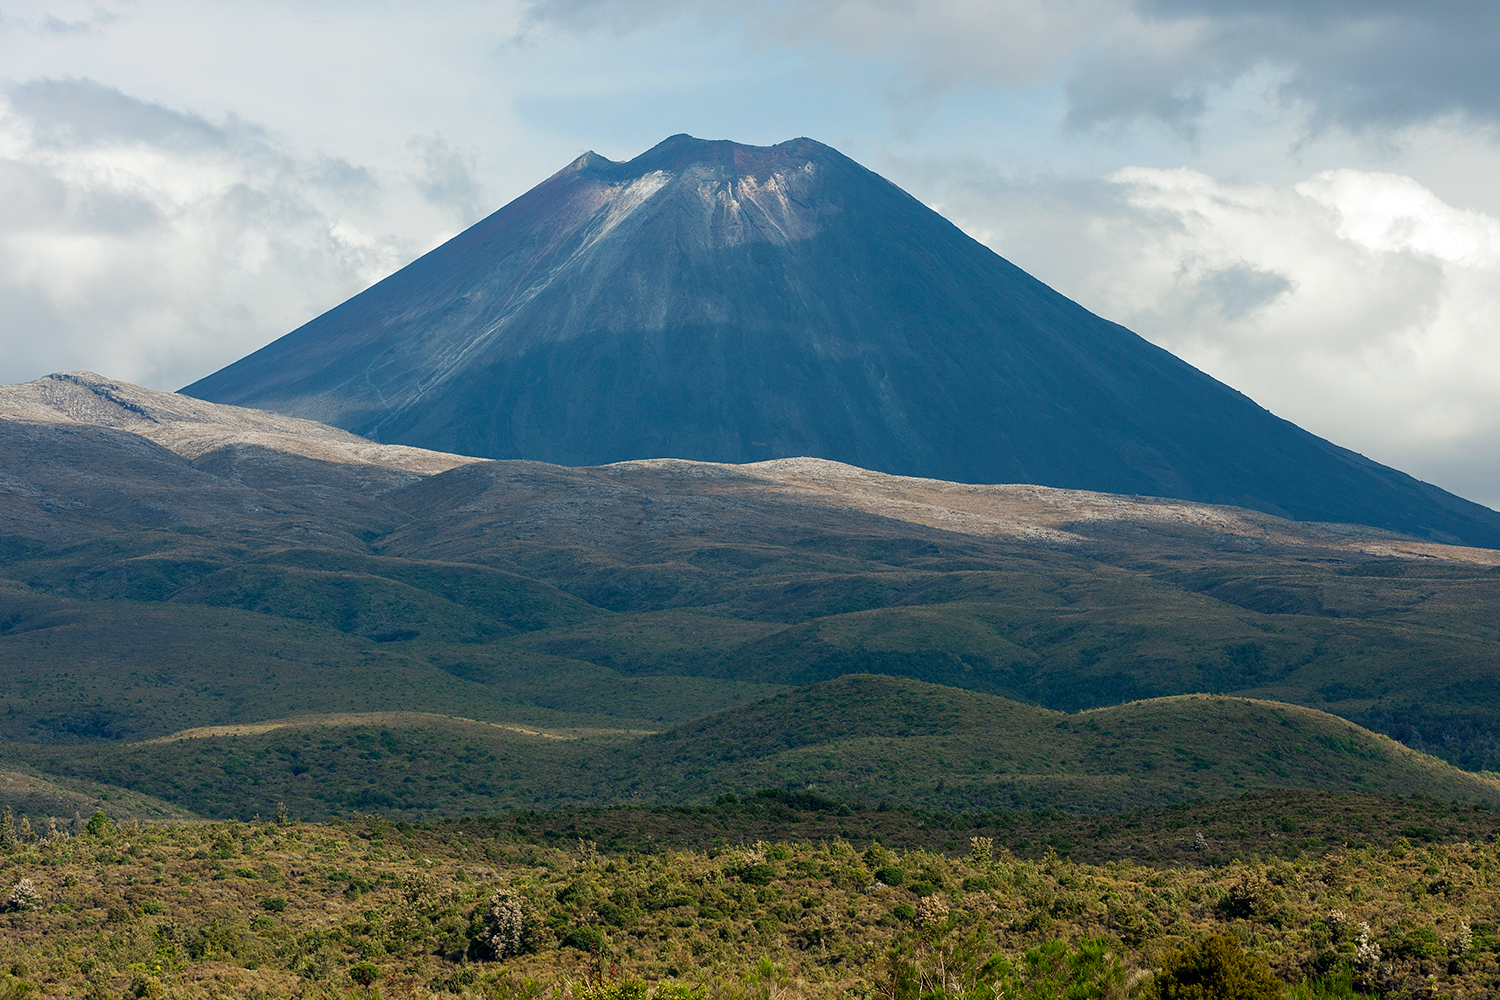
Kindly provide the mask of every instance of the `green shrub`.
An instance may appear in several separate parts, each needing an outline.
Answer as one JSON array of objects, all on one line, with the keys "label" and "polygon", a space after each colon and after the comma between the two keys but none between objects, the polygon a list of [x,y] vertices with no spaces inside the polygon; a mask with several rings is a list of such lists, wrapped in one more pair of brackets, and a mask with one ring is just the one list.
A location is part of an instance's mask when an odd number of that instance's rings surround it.
[{"label": "green shrub", "polygon": [[1390,950],[1395,958],[1410,958],[1419,960],[1433,960],[1445,957],[1448,950],[1433,927],[1423,927],[1411,930],[1403,935],[1393,935],[1390,944]]},{"label": "green shrub", "polygon": [[1359,1000],[1363,995],[1354,986],[1354,974],[1348,965],[1343,965],[1321,976],[1308,979],[1287,988],[1286,994],[1289,1000]]},{"label": "green shrub", "polygon": [[555,896],[558,902],[564,905],[580,904],[586,902],[591,898],[593,890],[587,882],[580,878],[572,881],[556,890]]},{"label": "green shrub", "polygon": [[682,983],[663,982],[658,985],[651,995],[653,1000],[704,1000],[707,993],[706,988]]},{"label": "green shrub", "polygon": [[1150,995],[1157,1000],[1280,1000],[1283,994],[1282,986],[1263,959],[1246,955],[1237,941],[1226,935],[1215,935],[1166,957],[1152,985]]},{"label": "green shrub", "polygon": [[1242,870],[1239,877],[1218,902],[1217,908],[1225,919],[1242,919],[1280,927],[1287,917],[1276,890],[1263,875],[1247,870]]},{"label": "green shrub", "polygon": [[1019,960],[1011,961],[1000,955],[993,956],[980,971],[980,978],[989,981],[986,993],[992,996],[1022,998],[1026,1000],[1112,1000],[1126,995],[1125,976],[1122,960],[1103,939],[1083,939],[1075,949],[1062,940],[1049,941],[1029,950]]},{"label": "green shrub", "polygon": [[369,961],[361,961],[350,968],[349,975],[351,980],[368,991],[380,977],[380,970],[375,964]]},{"label": "green shrub", "polygon": [[130,995],[141,1000],[157,1000],[164,995],[164,989],[159,979],[152,975],[144,973],[133,976],[130,986]]},{"label": "green shrub", "polygon": [[563,936],[560,944],[564,947],[569,947],[586,952],[596,951],[603,953],[607,947],[607,941],[603,933],[596,927],[588,925],[574,927]]},{"label": "green shrub", "polygon": [[114,828],[112,823],[103,811],[96,811],[85,826],[85,831],[89,836],[101,837],[110,833]]},{"label": "green shrub", "polygon": [[905,873],[897,866],[887,864],[875,870],[872,874],[879,881],[890,886],[901,886],[905,880]]},{"label": "green shrub", "polygon": [[287,904],[287,900],[282,897],[267,897],[261,899],[259,902],[260,907],[265,910],[278,913],[285,911]]}]

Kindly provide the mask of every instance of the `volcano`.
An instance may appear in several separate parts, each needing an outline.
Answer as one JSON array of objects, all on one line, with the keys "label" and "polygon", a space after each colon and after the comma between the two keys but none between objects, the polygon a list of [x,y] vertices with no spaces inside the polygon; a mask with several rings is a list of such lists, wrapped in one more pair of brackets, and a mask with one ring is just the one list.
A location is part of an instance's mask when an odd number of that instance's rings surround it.
[{"label": "volcano", "polygon": [[589,152],[518,199],[408,266],[261,350],[181,390],[187,395],[323,421],[378,441],[491,458],[521,458],[577,466],[665,456],[736,464],[798,455],[826,458],[882,472],[969,483],[1027,483],[1235,505],[1300,520],[1366,524],[1442,541],[1500,548],[1500,515],[1310,434],[1128,330],[1091,313],[1000,257],[893,184],[822,143],[803,138],[764,148],[678,135],[623,164]]}]

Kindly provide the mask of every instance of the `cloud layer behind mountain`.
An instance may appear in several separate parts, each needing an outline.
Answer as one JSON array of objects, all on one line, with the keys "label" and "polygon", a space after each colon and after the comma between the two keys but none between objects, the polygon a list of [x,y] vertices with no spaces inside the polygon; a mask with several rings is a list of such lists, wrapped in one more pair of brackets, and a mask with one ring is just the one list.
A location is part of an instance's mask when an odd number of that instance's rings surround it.
[{"label": "cloud layer behind mountain", "polygon": [[1323,171],[1292,185],[1232,184],[1189,169],[1126,168],[1095,182],[996,183],[984,176],[950,184],[947,213],[1004,256],[1027,260],[1034,274],[1243,391],[1275,412],[1353,448],[1425,474],[1467,495],[1500,499],[1500,477],[1484,457],[1500,430],[1500,217],[1447,204],[1408,176],[1348,169]]},{"label": "cloud layer behind mountain", "polygon": [[229,116],[218,122],[151,104],[88,80],[43,80],[9,88],[0,107],[0,303],[7,348],[3,376],[13,379],[61,367],[87,367],[160,385],[186,381],[217,360],[228,362],[275,330],[284,332],[397,268],[427,247],[392,229],[393,216],[416,213],[428,231],[477,217],[479,193],[464,161],[438,136],[419,145],[413,174],[394,187],[369,169],[330,156],[297,152],[256,125]]},{"label": "cloud layer behind mountain", "polygon": [[1070,126],[1089,127],[1149,119],[1190,130],[1209,109],[1212,91],[1268,69],[1275,79],[1273,99],[1306,105],[1314,126],[1380,130],[1457,114],[1492,123],[1500,118],[1500,91],[1494,87],[1494,45],[1500,33],[1500,7],[1476,1],[1414,4],[1390,0],[1257,0],[961,0],[750,0],[732,8],[695,0],[539,0],[528,7],[530,22],[578,30],[636,30],[663,20],[688,16],[711,20],[740,18],[752,44],[820,47],[884,63],[897,89],[932,97],[964,87],[1062,85]]}]

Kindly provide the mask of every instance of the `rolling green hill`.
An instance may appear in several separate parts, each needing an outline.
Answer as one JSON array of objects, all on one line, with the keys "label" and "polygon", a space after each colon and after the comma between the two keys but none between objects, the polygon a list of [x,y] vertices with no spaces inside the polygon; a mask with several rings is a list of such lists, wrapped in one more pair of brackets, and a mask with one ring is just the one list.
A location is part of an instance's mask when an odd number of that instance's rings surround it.
[{"label": "rolling green hill", "polygon": [[12,768],[0,770],[0,803],[11,808],[15,815],[35,817],[35,831],[39,836],[47,832],[47,824],[50,820],[63,830],[74,829],[97,811],[113,819],[134,819],[154,822],[197,819],[192,812],[164,800],[95,780],[71,779],[57,775],[44,775],[29,767],[12,763]]},{"label": "rolling green hill", "polygon": [[615,760],[593,763],[593,768],[620,781],[640,781],[635,797],[667,801],[709,797],[721,788],[804,787],[841,798],[912,803],[948,810],[1052,806],[1084,811],[1112,811],[1198,798],[1221,798],[1254,790],[1291,787],[1433,794],[1443,798],[1500,804],[1500,783],[1470,774],[1324,713],[1287,705],[1226,697],[1178,696],[1067,715],[1001,699],[897,678],[855,675],[789,693],[677,727],[616,752]]},{"label": "rolling green hill", "polygon": [[358,810],[413,817],[635,802],[700,802],[768,787],[797,789],[836,799],[950,810],[1059,808],[1076,812],[1109,812],[1277,789],[1315,789],[1408,795],[1500,806],[1500,781],[1460,770],[1330,715],[1289,705],[1225,697],[1182,695],[1069,715],[977,693],[884,676],[856,675],[785,693],[648,735],[615,730],[542,730],[444,717],[404,714],[295,720],[123,745],[9,746],[4,753],[44,772],[124,786],[217,818],[269,815],[283,802],[296,815],[317,819]]}]

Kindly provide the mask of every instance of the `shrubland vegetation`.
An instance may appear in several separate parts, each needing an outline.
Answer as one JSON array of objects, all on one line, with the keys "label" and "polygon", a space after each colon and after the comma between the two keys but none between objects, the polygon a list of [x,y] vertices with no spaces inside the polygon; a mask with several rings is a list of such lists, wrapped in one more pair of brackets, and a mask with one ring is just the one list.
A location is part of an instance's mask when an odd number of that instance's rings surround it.
[{"label": "shrubland vegetation", "polygon": [[[559,834],[569,822],[586,834],[611,827],[606,813],[527,814],[416,824],[365,817],[319,825],[291,820],[145,826],[97,815],[73,831],[23,830],[0,820],[0,877],[8,900],[0,930],[1,994],[12,997],[561,997],[579,1000],[847,997],[1291,997],[1480,995],[1500,982],[1500,862],[1490,813],[1431,801],[1315,795],[1205,805],[1113,819],[1210,841],[1181,860],[1070,858],[1036,844],[1018,854],[993,838],[970,833],[957,844],[917,843],[946,821],[952,840],[978,827],[959,818],[904,812],[911,843],[840,837],[705,838],[688,846],[681,831],[750,813],[769,823],[809,803],[779,793],[698,810],[637,811],[680,833],[668,847],[640,833],[599,841]],[[1220,842],[1219,826],[1286,810],[1320,834],[1316,844]],[[1427,821],[1396,834],[1382,814],[1403,811]],[[1375,836],[1345,845],[1338,836],[1358,816]],[[1015,822],[1045,827],[1050,818],[1031,814]]]}]

